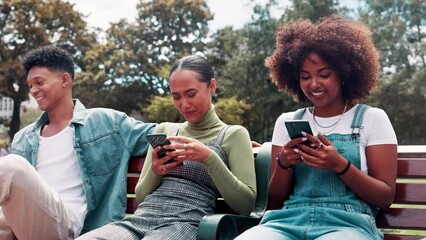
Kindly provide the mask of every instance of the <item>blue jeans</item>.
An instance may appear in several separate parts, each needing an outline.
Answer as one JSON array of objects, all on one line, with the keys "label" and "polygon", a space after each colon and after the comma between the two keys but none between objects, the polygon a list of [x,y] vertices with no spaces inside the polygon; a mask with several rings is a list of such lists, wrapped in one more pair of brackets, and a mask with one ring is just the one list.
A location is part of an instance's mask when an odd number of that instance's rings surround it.
[{"label": "blue jeans", "polygon": [[[235,239],[240,240],[266,239],[271,240],[279,240],[296,239],[294,240],[307,239],[329,240],[342,239],[360,240],[367,239],[383,239],[382,235],[376,231],[374,219],[368,214],[358,212],[348,211],[344,209],[344,204],[339,207],[326,207],[315,205],[307,205],[288,208],[284,208],[280,210],[267,211],[262,220],[261,224],[246,231]],[[367,232],[366,229],[372,229]]]}]

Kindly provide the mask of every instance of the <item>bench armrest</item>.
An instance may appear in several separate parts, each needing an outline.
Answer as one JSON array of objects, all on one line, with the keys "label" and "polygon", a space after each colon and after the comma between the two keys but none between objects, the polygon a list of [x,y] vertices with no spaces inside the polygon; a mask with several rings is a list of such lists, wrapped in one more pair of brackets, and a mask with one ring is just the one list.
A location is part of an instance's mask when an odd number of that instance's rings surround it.
[{"label": "bench armrest", "polygon": [[269,182],[271,163],[271,144],[268,142],[263,144],[256,155],[255,162],[257,193],[255,205],[254,209],[250,215],[251,216],[247,216],[232,214],[212,214],[204,216],[198,227],[197,238],[199,240],[213,240],[218,239],[222,240],[233,239],[247,229],[257,225],[260,221],[266,209],[268,201]]}]

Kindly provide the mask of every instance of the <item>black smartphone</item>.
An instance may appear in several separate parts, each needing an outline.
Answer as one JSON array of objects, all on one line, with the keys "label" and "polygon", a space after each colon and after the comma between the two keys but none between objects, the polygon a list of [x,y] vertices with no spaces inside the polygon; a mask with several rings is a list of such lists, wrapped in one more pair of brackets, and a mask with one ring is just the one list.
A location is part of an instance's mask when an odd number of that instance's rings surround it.
[{"label": "black smartphone", "polygon": [[[304,136],[300,133],[303,131],[312,135],[313,135],[312,130],[308,121],[306,120],[287,120],[286,122],[285,120],[285,125],[288,132],[290,138],[292,139],[300,137],[302,137]],[[308,139],[308,141],[304,142],[305,143],[309,145],[311,143]]]},{"label": "black smartphone", "polygon": [[[162,146],[169,145],[172,143],[170,141],[166,139],[166,134],[148,134],[147,137],[147,139],[151,146],[154,148],[158,146]],[[166,156],[166,152],[169,151],[176,151],[173,149],[166,149],[162,147],[157,154],[159,158]],[[174,161],[174,159],[170,159],[167,163]]]}]

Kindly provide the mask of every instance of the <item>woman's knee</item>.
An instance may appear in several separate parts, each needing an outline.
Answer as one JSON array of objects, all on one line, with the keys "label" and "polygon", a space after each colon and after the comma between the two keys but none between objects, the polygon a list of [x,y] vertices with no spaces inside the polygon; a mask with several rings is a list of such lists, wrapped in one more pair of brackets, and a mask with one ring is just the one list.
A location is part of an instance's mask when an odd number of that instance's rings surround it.
[{"label": "woman's knee", "polygon": [[343,239],[360,240],[369,239],[373,239],[369,235],[365,233],[361,230],[353,229],[341,229],[343,230],[339,230],[335,231],[325,234],[320,237],[316,238],[316,240],[326,240]]},{"label": "woman's knee", "polygon": [[254,227],[247,230],[237,237],[235,240],[245,240],[258,239],[279,240],[287,239],[283,234],[276,230],[272,228],[264,226],[265,225],[259,225]]}]

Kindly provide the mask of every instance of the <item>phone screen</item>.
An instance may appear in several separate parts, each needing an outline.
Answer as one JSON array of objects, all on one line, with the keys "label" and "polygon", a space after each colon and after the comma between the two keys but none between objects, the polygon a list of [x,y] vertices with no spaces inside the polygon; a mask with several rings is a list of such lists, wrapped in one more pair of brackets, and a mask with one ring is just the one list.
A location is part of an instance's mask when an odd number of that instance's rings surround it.
[{"label": "phone screen", "polygon": [[308,133],[312,135],[312,131],[309,122],[306,120],[287,120],[286,122],[285,120],[285,125],[288,132],[290,138],[292,139],[300,137],[302,137],[304,136],[300,133],[303,131]]}]

